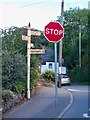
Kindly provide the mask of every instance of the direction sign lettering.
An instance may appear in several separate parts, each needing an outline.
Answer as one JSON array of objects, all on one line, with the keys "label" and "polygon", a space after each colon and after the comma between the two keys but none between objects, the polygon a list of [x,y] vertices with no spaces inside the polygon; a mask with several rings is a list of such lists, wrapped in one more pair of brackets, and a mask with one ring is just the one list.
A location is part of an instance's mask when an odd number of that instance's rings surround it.
[{"label": "direction sign lettering", "polygon": [[45,54],[45,49],[30,49],[30,54]]}]

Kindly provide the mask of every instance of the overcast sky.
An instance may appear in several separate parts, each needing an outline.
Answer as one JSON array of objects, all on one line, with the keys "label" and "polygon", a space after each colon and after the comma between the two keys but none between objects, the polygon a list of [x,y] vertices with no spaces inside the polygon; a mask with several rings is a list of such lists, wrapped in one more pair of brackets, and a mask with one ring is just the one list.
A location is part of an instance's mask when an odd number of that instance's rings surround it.
[{"label": "overcast sky", "polygon": [[[60,16],[61,12],[61,1],[63,0],[0,0],[0,28],[2,28],[14,26],[18,27],[27,26],[30,21],[31,25],[31,28],[40,29],[38,30],[43,30],[45,25],[49,23],[51,21],[53,21],[57,19],[57,16]],[[64,11],[69,9],[70,8],[80,7],[81,9],[86,8],[88,8],[88,3],[90,0],[64,0]]]}]

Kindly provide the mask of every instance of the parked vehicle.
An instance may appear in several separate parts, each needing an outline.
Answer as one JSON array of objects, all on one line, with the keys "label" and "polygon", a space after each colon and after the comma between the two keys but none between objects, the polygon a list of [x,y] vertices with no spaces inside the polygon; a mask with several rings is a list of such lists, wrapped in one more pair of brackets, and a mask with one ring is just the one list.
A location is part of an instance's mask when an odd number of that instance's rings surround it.
[{"label": "parked vehicle", "polygon": [[70,85],[70,77],[66,75],[62,75],[61,78],[61,85],[65,85],[66,84]]}]

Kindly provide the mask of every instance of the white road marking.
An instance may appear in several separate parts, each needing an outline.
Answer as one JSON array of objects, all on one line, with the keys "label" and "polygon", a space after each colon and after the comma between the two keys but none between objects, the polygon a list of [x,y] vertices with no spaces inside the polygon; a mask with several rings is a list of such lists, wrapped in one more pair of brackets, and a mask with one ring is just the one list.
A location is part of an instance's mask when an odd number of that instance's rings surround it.
[{"label": "white road marking", "polygon": [[90,118],[90,115],[89,117],[87,113],[85,113],[84,112],[83,117],[88,118]]},{"label": "white road marking", "polygon": [[69,91],[76,92],[90,92],[90,91],[86,90],[80,90],[72,89],[68,89]]},{"label": "white road marking", "polygon": [[3,108],[0,108],[0,112],[2,112]]},{"label": "white road marking", "polygon": [[[85,113],[84,112],[83,117],[88,118],[90,118],[90,115],[89,117],[87,113]],[[89,110],[90,112],[90,107]]]}]

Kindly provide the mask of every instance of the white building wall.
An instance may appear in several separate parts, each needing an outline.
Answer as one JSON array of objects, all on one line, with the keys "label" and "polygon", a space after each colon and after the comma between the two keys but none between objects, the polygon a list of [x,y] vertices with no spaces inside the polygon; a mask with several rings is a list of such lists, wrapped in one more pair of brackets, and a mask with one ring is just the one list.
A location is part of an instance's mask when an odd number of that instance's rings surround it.
[{"label": "white building wall", "polygon": [[63,67],[59,67],[59,74],[67,74],[67,68],[62,66]]},{"label": "white building wall", "polygon": [[47,70],[47,66],[45,65],[41,65],[41,74],[45,73]]},{"label": "white building wall", "polygon": [[[46,71],[50,70],[54,72],[55,72],[55,62],[46,62],[46,65],[41,65],[41,74],[45,73]],[[58,74],[59,63],[57,63],[57,72]],[[51,64],[52,64],[52,67],[48,66]]]}]

